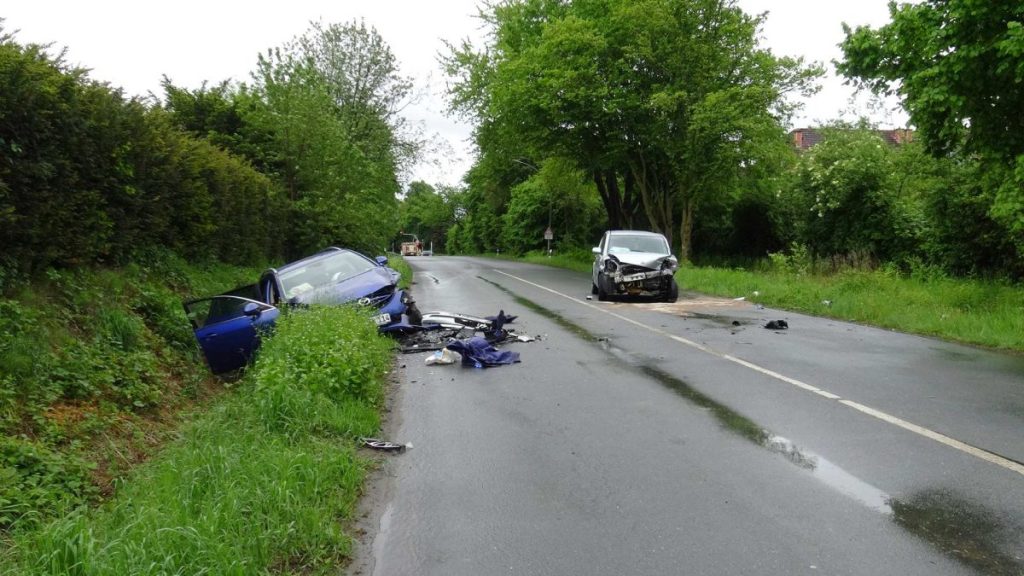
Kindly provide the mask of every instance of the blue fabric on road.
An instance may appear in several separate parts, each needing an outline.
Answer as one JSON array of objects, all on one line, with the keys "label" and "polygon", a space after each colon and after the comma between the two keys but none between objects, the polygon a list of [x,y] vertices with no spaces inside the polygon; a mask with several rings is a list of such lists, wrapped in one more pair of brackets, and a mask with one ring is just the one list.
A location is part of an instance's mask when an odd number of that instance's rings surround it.
[{"label": "blue fabric on road", "polygon": [[465,340],[452,340],[446,347],[461,354],[463,365],[481,368],[515,363],[520,361],[518,352],[502,351],[494,347],[483,337],[475,336]]}]

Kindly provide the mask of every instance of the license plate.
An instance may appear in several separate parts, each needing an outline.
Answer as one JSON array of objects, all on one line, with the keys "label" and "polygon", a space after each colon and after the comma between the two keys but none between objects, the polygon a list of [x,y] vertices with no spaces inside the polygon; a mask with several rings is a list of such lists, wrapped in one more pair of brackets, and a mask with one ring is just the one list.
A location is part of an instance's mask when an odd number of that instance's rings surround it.
[{"label": "license plate", "polygon": [[641,280],[646,279],[648,274],[646,273],[639,273],[637,274],[628,275],[622,277],[622,282],[629,282]]},{"label": "license plate", "polygon": [[383,313],[385,314],[380,314],[373,317],[373,320],[377,326],[384,326],[391,323],[391,315],[387,313]]}]

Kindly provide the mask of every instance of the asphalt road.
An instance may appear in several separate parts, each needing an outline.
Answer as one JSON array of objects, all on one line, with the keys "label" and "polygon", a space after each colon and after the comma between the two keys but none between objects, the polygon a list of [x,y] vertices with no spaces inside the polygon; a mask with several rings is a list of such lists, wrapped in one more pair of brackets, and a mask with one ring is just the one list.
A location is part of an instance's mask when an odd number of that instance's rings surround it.
[{"label": "asphalt road", "polygon": [[[367,500],[365,541],[350,572],[379,575],[689,575],[860,574],[867,575],[1024,574],[1024,391],[1024,359],[846,323],[759,308],[755,304],[683,294],[678,304],[588,301],[590,282],[587,275],[519,263],[456,257],[409,258],[417,276],[414,293],[422,311],[445,310],[480,315],[519,314],[515,328],[542,340],[502,346],[522,353],[520,364],[487,369],[424,365],[425,354],[403,356],[388,435],[414,448],[385,460]],[[771,319],[786,319],[790,329],[776,332],[761,327]]]}]

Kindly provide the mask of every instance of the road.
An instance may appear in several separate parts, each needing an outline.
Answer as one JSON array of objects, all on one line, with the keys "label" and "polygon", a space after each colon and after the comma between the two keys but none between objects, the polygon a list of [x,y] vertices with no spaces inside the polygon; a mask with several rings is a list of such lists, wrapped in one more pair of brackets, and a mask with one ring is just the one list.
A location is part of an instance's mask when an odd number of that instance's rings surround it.
[{"label": "road", "polygon": [[[1024,574],[1024,381],[1024,359],[909,335],[685,293],[677,304],[590,301],[587,275],[523,263],[456,257],[409,258],[417,276],[414,293],[422,310],[449,310],[478,315],[519,314],[515,328],[542,340],[502,346],[522,353],[520,364],[487,369],[424,365],[424,355],[404,355],[387,434],[414,448],[385,460],[365,503],[366,535],[350,573],[381,575],[731,575],[818,574],[869,575]],[[768,319],[787,319],[790,329],[776,332],[761,327]]]}]

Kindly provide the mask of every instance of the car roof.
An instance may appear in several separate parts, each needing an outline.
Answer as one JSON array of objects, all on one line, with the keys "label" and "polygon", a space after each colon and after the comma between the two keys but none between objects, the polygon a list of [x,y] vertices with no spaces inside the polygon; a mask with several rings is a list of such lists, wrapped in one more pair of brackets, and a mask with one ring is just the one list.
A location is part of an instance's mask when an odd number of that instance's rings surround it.
[{"label": "car roof", "polygon": [[635,230],[613,230],[606,232],[610,235],[624,235],[641,236],[645,236],[664,237],[664,235],[656,232],[645,231]]}]

